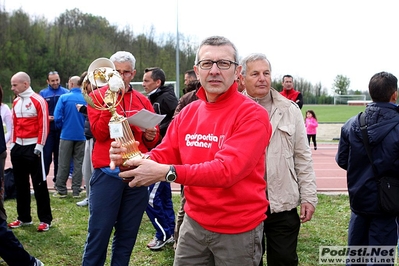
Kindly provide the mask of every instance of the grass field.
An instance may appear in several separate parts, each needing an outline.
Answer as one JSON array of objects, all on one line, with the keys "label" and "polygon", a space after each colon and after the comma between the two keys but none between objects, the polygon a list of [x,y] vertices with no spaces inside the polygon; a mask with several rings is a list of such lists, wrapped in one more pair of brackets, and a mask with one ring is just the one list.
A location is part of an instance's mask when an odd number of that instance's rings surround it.
[{"label": "grass field", "polygon": [[[81,265],[81,259],[87,231],[88,209],[76,206],[76,199],[69,197],[64,199],[51,198],[51,202],[54,218],[52,226],[48,232],[40,233],[36,232],[36,227],[38,223],[36,212],[36,201],[32,199],[32,214],[34,225],[13,229],[15,234],[30,253],[42,260],[46,266],[74,266]],[[319,195],[319,203],[312,220],[301,226],[298,245],[299,266],[312,266],[321,265],[318,263],[319,246],[341,246],[346,245],[347,233],[347,227],[350,213],[347,195]],[[145,213],[144,215],[137,241],[130,260],[130,265],[145,266],[173,266],[174,251],[172,245],[166,246],[162,251],[154,252],[149,250],[146,245],[152,238],[154,234],[154,229]],[[9,221],[16,218],[16,200],[6,200],[5,205]],[[173,199],[175,210],[179,207],[180,195],[173,195]],[[105,265],[110,265],[110,252]],[[0,266],[5,266],[6,264],[0,262]]]},{"label": "grass field", "polygon": [[343,123],[347,121],[351,117],[359,113],[360,112],[365,110],[365,106],[359,106],[337,105],[304,105],[302,108],[303,117],[305,117],[306,111],[310,109],[314,111],[317,117],[319,123]]}]

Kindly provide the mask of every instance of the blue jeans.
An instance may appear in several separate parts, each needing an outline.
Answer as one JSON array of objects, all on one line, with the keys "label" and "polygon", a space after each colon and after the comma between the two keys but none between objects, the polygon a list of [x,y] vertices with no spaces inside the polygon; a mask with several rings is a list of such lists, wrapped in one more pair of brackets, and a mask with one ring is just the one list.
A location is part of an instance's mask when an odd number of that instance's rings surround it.
[{"label": "blue jeans", "polygon": [[100,169],[95,169],[90,180],[89,213],[90,212],[87,237],[84,249],[82,266],[93,266],[104,265],[106,258],[108,244],[113,228],[115,228],[112,244],[112,250],[111,265],[129,265],[130,256],[134,246],[141,221],[148,202],[148,191],[147,187],[143,187],[131,188],[118,177],[108,175]]}]

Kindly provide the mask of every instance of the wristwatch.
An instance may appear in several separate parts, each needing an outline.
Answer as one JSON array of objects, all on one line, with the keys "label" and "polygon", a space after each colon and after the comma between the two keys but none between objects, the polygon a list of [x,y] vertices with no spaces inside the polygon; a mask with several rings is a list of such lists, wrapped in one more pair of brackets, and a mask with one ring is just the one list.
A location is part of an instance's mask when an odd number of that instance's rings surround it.
[{"label": "wristwatch", "polygon": [[170,166],[170,168],[165,177],[165,181],[170,183],[175,181],[177,177],[175,168],[173,167],[175,166]]}]

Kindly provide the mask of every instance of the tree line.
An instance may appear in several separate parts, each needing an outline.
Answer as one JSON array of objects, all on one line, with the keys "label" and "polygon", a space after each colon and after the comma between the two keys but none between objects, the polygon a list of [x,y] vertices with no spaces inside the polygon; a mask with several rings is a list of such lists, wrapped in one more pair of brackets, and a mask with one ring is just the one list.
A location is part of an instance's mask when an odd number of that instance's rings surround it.
[{"label": "tree line", "polygon": [[[85,71],[93,60],[100,57],[109,57],[118,50],[130,51],[136,58],[136,65],[137,73],[133,81],[141,82],[145,68],[154,66],[161,67],[165,72],[167,80],[176,80],[176,36],[170,34],[157,36],[153,27],[148,32],[136,34],[127,26],[121,29],[109,23],[105,18],[82,12],[78,9],[68,10],[63,13],[52,22],[42,17],[31,17],[21,9],[8,13],[4,7],[0,8],[0,82],[4,91],[4,102],[10,102],[14,95],[10,89],[10,77],[18,71],[23,71],[29,74],[32,80],[31,85],[37,93],[41,89],[47,87],[46,79],[49,71],[57,71],[61,79],[61,84],[65,86],[70,76],[79,75]],[[329,93],[327,89],[322,87],[321,83],[314,85],[302,78],[296,78],[294,82],[295,88],[303,93],[305,104],[333,104],[333,98]],[[193,44],[189,37],[180,34],[179,39],[179,83],[183,85],[184,73],[187,69],[192,69],[198,45]],[[273,79],[272,86],[278,90],[282,91],[281,76]],[[179,90],[181,96],[183,87]]]},{"label": "tree line", "polygon": [[[136,64],[137,74],[133,81],[142,81],[144,69],[148,67],[158,66],[164,70],[168,80],[176,80],[176,38],[172,36],[163,36],[157,39],[154,28],[145,34],[136,34],[127,27],[120,29],[110,24],[105,18],[81,12],[79,9],[68,10],[50,23],[42,17],[31,18],[27,13],[20,9],[11,13],[6,12],[3,8],[0,12],[0,83],[3,87],[6,100],[13,96],[10,87],[10,77],[18,71],[23,71],[29,74],[32,80],[31,86],[36,92],[47,86],[46,80],[48,72],[56,70],[59,74],[64,87],[69,77],[83,73],[94,59],[101,57],[109,57],[118,50],[130,51],[136,58]],[[183,84],[185,70],[192,69],[195,58],[196,47],[192,46],[189,39],[181,35],[179,39],[180,77],[181,84]]]}]

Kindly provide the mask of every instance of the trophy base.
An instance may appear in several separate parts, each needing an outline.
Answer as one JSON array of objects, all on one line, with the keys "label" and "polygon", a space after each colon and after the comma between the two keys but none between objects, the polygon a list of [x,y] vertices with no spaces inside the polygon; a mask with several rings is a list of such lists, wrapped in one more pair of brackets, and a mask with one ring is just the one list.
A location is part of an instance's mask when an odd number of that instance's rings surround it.
[{"label": "trophy base", "polygon": [[[123,172],[134,169],[138,166],[130,166],[123,163],[123,164],[119,166],[120,173],[121,172]],[[142,153],[137,153],[133,155],[132,155],[127,159],[124,161],[126,162],[126,160],[135,158],[141,159],[146,157],[141,154]],[[122,178],[122,181],[127,183],[131,181],[136,177],[133,176],[131,177]]]},{"label": "trophy base", "polygon": [[[119,166],[120,172],[123,172],[134,169],[137,167],[135,166],[127,166],[121,165]],[[134,176],[130,177],[122,178],[122,181],[128,183],[134,179],[135,177]]]}]

